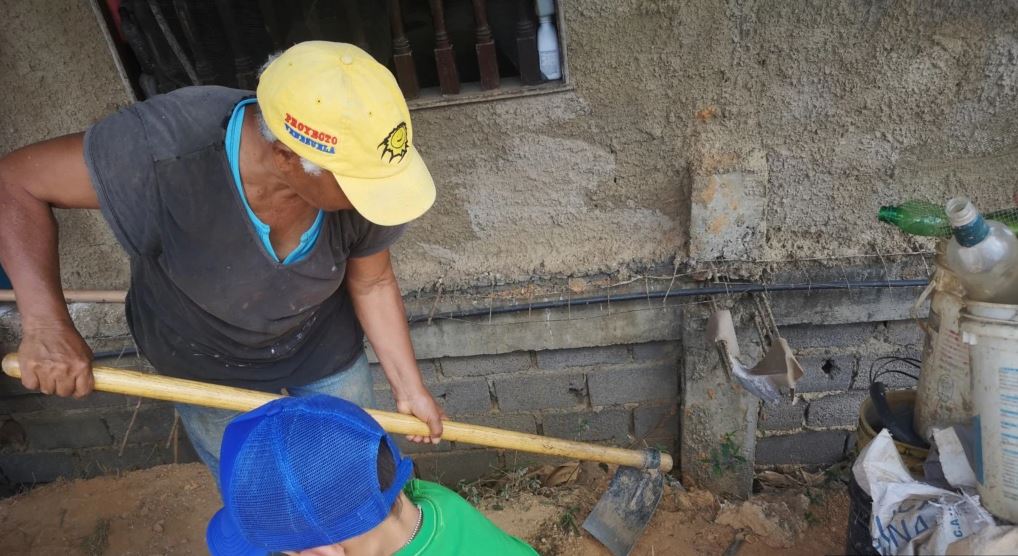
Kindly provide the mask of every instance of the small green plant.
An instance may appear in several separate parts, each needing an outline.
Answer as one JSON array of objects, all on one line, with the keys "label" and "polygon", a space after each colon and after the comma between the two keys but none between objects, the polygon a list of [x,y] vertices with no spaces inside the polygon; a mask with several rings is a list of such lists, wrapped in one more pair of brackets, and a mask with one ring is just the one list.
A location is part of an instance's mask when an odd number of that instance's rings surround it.
[{"label": "small green plant", "polygon": [[812,526],[819,523],[819,519],[810,511],[806,511],[804,515],[804,519],[807,524]]},{"label": "small green plant", "polygon": [[573,435],[579,435],[583,433],[588,432],[590,428],[590,423],[588,419],[584,418],[578,418],[576,426],[573,431]]},{"label": "small green plant", "polygon": [[736,444],[735,437],[736,432],[732,431],[721,436],[721,441],[719,445],[711,448],[710,456],[701,461],[710,465],[712,475],[716,476],[728,471],[735,471],[739,465],[745,464],[747,460],[740,452],[739,446]]},{"label": "small green plant", "polygon": [[88,556],[102,556],[106,551],[108,545],[110,525],[109,519],[100,519],[89,536],[83,539],[81,546],[83,552]]},{"label": "small green plant", "polygon": [[476,506],[481,502],[483,495],[476,482],[468,482],[464,480],[461,480],[457,487],[458,492],[469,502],[474,506]]},{"label": "small green plant", "polygon": [[562,530],[568,534],[579,534],[579,528],[576,521],[576,514],[579,510],[579,508],[575,506],[570,506],[563,511],[559,518],[559,525]]},{"label": "small green plant", "polygon": [[497,507],[502,505],[497,501],[508,501],[522,492],[537,493],[543,490],[542,480],[538,474],[528,467],[520,467],[515,469],[497,468],[492,470],[490,474],[470,482],[460,481],[457,486],[457,491],[475,507],[485,500],[492,501]]},{"label": "small green plant", "polygon": [[851,474],[852,461],[848,460],[843,460],[836,463],[824,470],[825,483],[833,483],[835,482],[846,483],[850,482]]},{"label": "small green plant", "polygon": [[819,504],[823,501],[825,493],[822,491],[807,487],[804,492],[804,494],[808,500],[811,506]]}]

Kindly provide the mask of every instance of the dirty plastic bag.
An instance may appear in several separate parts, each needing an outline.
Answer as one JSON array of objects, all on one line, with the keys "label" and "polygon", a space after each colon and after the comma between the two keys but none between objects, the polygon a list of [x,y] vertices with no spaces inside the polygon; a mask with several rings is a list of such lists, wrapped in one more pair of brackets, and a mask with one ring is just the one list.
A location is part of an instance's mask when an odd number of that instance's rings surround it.
[{"label": "dirty plastic bag", "polygon": [[953,492],[918,481],[911,476],[896,449],[889,432],[885,429],[864,448],[853,467],[853,473],[857,481],[872,496],[873,502],[870,530],[874,548],[882,555],[908,555],[945,554],[949,545],[994,524],[993,518],[980,504],[977,496],[965,491]]},{"label": "dirty plastic bag", "polygon": [[781,396],[781,392],[769,376],[753,374],[733,356],[729,358],[733,374],[745,389],[765,403],[776,403]]},{"label": "dirty plastic bag", "polygon": [[966,556],[976,554],[984,556],[1006,556],[1018,553],[1018,526],[993,526],[984,528],[977,533],[951,544],[946,552],[947,556]]}]

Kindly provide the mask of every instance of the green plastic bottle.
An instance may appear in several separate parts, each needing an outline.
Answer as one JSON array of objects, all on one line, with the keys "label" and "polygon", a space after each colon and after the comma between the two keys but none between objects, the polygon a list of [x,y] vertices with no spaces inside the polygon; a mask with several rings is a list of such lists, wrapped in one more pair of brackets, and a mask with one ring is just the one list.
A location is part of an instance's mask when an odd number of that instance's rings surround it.
[{"label": "green plastic bottle", "polygon": [[[950,222],[943,207],[929,202],[911,200],[895,206],[881,206],[878,213],[878,221],[895,225],[903,231],[912,235],[931,237],[948,237],[952,235]],[[998,221],[1004,224],[1018,236],[1018,209],[1005,209],[985,214],[985,219]]]}]

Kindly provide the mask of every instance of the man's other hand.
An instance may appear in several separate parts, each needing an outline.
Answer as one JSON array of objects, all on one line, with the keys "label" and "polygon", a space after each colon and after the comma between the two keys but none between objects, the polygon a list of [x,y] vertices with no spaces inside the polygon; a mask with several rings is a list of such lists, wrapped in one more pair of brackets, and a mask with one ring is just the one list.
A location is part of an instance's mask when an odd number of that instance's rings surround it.
[{"label": "man's other hand", "polygon": [[423,390],[405,399],[396,399],[397,410],[401,413],[413,415],[428,425],[430,432],[430,436],[407,435],[408,440],[419,443],[429,442],[433,444],[438,444],[443,431],[442,419],[446,418],[444,412],[427,390]]}]

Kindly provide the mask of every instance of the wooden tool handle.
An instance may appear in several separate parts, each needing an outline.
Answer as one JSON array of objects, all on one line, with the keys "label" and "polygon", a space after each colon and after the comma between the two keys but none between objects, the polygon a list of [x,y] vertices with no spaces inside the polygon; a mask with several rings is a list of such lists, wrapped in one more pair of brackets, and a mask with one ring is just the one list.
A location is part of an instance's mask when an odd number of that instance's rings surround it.
[{"label": "wooden tool handle", "polygon": [[[638,468],[659,468],[665,472],[672,470],[673,462],[671,455],[652,450],[631,450],[604,446],[444,420],[443,439],[482,446],[630,466]],[[109,367],[93,366],[95,390],[238,411],[247,411],[284,396],[273,394]],[[410,415],[369,409],[365,409],[389,433],[407,435],[429,435],[429,429],[425,423]],[[3,372],[14,378],[21,378],[21,373],[16,354],[8,354],[2,361]]]}]

